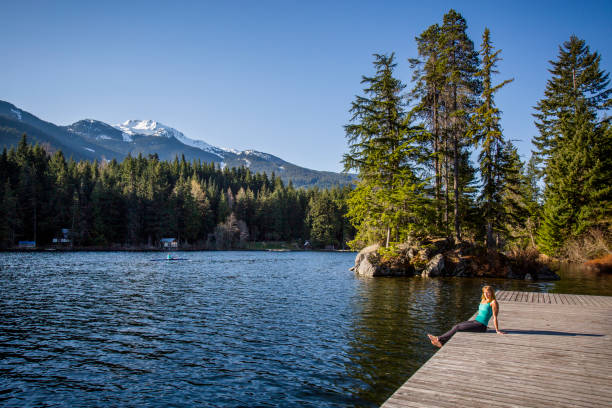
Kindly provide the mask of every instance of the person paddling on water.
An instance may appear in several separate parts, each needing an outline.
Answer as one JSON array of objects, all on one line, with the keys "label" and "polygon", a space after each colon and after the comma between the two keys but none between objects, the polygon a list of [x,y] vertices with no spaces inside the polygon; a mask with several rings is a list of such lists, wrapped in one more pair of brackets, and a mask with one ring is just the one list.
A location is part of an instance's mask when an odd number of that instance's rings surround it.
[{"label": "person paddling on water", "polygon": [[167,254],[167,260],[172,260],[173,259],[171,254]]},{"label": "person paddling on water", "polygon": [[478,314],[474,320],[458,323],[448,332],[440,336],[434,336],[430,334],[427,334],[432,344],[438,347],[442,347],[457,331],[473,332],[486,332],[488,323],[492,315],[495,329],[498,334],[506,334],[499,329],[498,315],[499,309],[499,305],[495,298],[494,289],[490,286],[484,286],[482,289],[482,296],[478,311]]}]

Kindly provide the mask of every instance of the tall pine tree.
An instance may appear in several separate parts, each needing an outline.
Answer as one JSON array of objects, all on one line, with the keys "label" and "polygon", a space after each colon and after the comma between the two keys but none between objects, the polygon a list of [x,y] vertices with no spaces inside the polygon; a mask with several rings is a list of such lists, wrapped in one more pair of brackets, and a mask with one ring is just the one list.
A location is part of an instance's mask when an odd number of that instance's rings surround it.
[{"label": "tall pine tree", "polygon": [[473,43],[467,34],[467,22],[456,10],[451,9],[443,18],[443,23],[441,27],[442,56],[445,62],[444,70],[445,80],[444,98],[447,109],[447,129],[449,136],[449,146],[452,157],[453,193],[453,214],[455,239],[461,241],[460,186],[460,166],[461,150],[470,146],[467,134],[469,127],[469,117],[476,105],[477,96],[480,91],[480,82],[475,75],[478,69],[479,61],[478,54],[474,49]]},{"label": "tall pine tree", "polygon": [[594,114],[604,113],[611,108],[612,102],[610,98],[612,90],[609,86],[609,74],[600,69],[601,56],[596,52],[591,52],[585,41],[573,35],[560,46],[557,60],[548,62],[553,66],[549,70],[551,77],[547,82],[544,97],[536,104],[535,123],[539,131],[539,135],[535,136],[532,142],[536,148],[534,154],[538,163],[543,166],[542,171],[546,176],[549,161],[560,142],[562,121],[569,115],[577,114],[578,103],[583,104],[586,110]]},{"label": "tall pine tree", "polygon": [[360,182],[350,195],[348,213],[357,229],[357,236],[354,244],[361,245],[373,242],[384,242],[387,247],[391,240],[399,241],[406,238],[419,224],[419,217],[415,212],[419,207],[419,202],[422,198],[422,185],[416,177],[413,169],[415,152],[414,143],[419,130],[410,127],[410,117],[406,115],[404,98],[401,93],[405,86],[399,80],[393,77],[393,71],[395,67],[394,54],[388,55],[375,54],[374,66],[377,73],[371,77],[364,76],[361,82],[367,85],[364,89],[365,96],[357,96],[351,107],[352,123],[345,126],[346,134],[349,141],[349,153],[344,156],[345,170],[358,170]]},{"label": "tall pine tree", "polygon": [[493,233],[494,225],[503,217],[503,208],[501,204],[501,192],[504,186],[500,181],[503,177],[504,168],[496,158],[501,155],[504,144],[500,122],[501,111],[495,105],[494,96],[501,88],[512,81],[512,79],[506,80],[496,85],[492,84],[492,75],[499,73],[496,69],[497,62],[501,60],[499,56],[501,50],[494,51],[490,37],[489,29],[485,28],[481,47],[482,67],[476,74],[482,81],[482,102],[472,117],[472,131],[475,141],[480,143],[482,149],[480,153],[480,169],[483,186],[480,199],[483,203],[483,215],[486,228],[485,238],[488,249],[494,247],[496,242]]},{"label": "tall pine tree", "polygon": [[601,58],[596,52],[592,53],[584,41],[573,36],[560,47],[558,61],[551,61],[551,78],[547,83],[544,97],[536,107],[536,124],[540,133],[533,141],[537,149],[534,154],[542,165],[541,171],[545,182],[543,217],[538,233],[538,247],[548,255],[560,255],[560,250],[568,239],[578,237],[592,227],[606,227],[610,225],[610,212],[611,190],[609,181],[612,177],[611,144],[608,118],[603,118],[611,107],[608,75],[599,68]]}]

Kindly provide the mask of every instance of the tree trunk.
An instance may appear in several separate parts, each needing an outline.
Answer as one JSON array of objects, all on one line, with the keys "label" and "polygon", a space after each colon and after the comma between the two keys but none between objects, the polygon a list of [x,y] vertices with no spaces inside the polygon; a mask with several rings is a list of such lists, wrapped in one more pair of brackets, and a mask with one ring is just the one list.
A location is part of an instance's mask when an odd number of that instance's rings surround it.
[{"label": "tree trunk", "polygon": [[387,232],[386,243],[385,247],[387,248],[389,247],[390,235],[390,227],[387,227]]},{"label": "tree trunk", "polygon": [[487,248],[493,248],[494,246],[492,227],[492,217],[493,219],[492,210],[492,188],[493,178],[492,169],[492,160],[490,149],[487,149],[485,153],[488,159],[487,167],[488,179],[485,186],[486,213],[486,244]]},{"label": "tree trunk", "polygon": [[439,157],[439,152],[440,148],[439,144],[438,125],[438,115],[437,96],[434,90],[433,117],[433,134],[434,138],[433,142],[434,152],[435,180],[435,199],[436,221],[436,227],[440,229],[441,223],[441,219],[442,217],[440,192],[441,186],[441,167]]},{"label": "tree trunk", "polygon": [[[459,128],[457,125],[458,120],[456,116],[452,117],[453,143],[453,151],[454,173],[453,187],[454,195],[454,220],[455,238],[457,242],[461,241],[460,225],[459,218]],[[457,109],[457,88],[455,84],[453,87],[453,111],[456,115]]]},{"label": "tree trunk", "polygon": [[453,141],[453,150],[454,172],[453,188],[454,194],[454,225],[456,241],[459,242],[461,241],[460,225],[459,218],[459,157],[458,138],[456,134]]},{"label": "tree trunk", "polygon": [[448,152],[448,142],[449,141],[445,140],[444,166],[445,167],[444,171],[445,185],[445,200],[444,217],[445,231],[448,236],[449,232],[449,210],[450,206],[449,191],[450,182],[449,177],[450,172],[448,156],[446,152]]}]

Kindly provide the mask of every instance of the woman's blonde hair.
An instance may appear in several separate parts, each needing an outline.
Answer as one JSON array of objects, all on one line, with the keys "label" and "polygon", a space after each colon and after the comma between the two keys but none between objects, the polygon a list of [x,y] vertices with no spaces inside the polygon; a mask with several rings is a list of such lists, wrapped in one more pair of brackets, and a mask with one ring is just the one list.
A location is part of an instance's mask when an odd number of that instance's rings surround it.
[{"label": "woman's blonde hair", "polygon": [[494,289],[490,286],[484,286],[482,289],[481,302],[486,300],[484,293],[487,289],[490,289],[491,293],[491,300],[488,302],[490,303],[495,300],[496,300],[495,293]]}]

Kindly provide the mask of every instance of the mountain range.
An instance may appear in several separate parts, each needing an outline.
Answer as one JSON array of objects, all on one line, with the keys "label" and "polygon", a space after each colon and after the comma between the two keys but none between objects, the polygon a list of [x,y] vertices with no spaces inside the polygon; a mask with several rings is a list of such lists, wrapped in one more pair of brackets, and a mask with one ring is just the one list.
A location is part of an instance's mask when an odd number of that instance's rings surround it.
[{"label": "mountain range", "polygon": [[176,157],[184,156],[187,161],[197,160],[216,163],[221,167],[248,167],[253,173],[264,172],[270,175],[274,173],[286,182],[292,181],[295,187],[316,186],[326,188],[336,185],[349,185],[355,179],[354,175],[307,169],[285,161],[273,155],[253,150],[240,151],[213,146],[203,141],[189,138],[179,131],[153,120],[129,120],[113,126],[98,120],[84,119],[67,126],[60,126],[40,119],[8,102],[0,101],[0,147],[16,146],[22,135],[26,134],[29,142],[42,144],[51,152],[61,150],[66,157],[71,157],[75,160],[103,161],[115,159],[119,161],[128,156],[157,154],[160,160],[172,160]]}]

